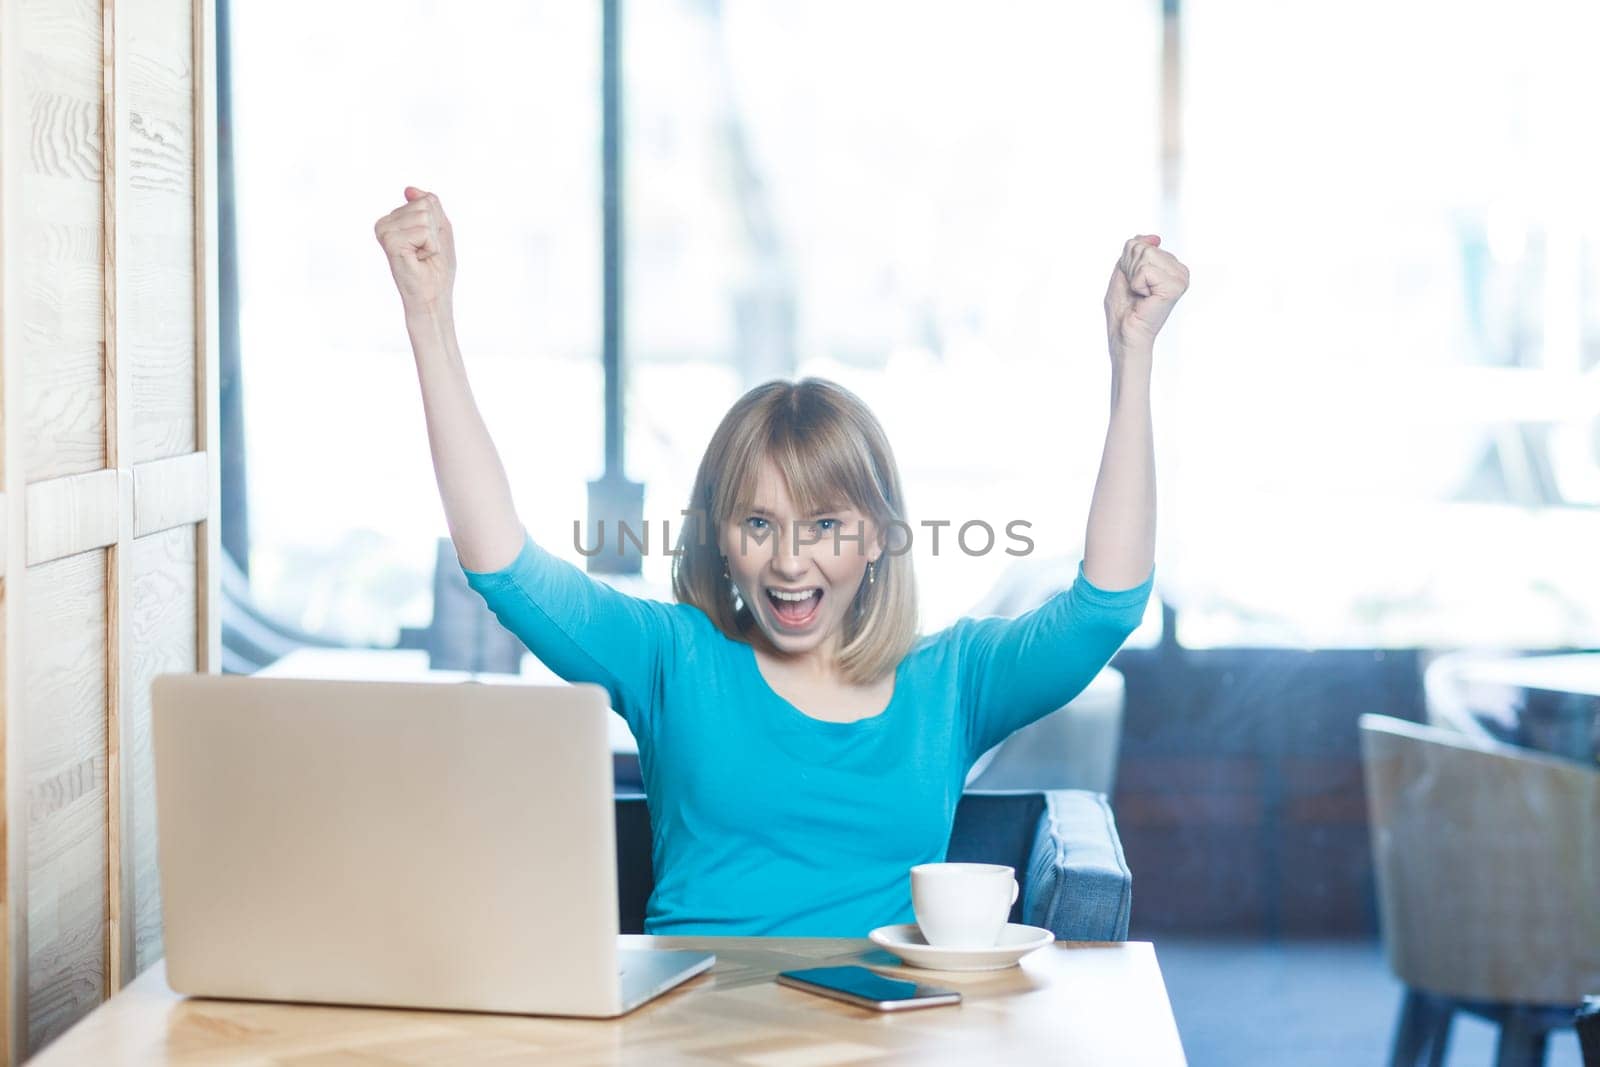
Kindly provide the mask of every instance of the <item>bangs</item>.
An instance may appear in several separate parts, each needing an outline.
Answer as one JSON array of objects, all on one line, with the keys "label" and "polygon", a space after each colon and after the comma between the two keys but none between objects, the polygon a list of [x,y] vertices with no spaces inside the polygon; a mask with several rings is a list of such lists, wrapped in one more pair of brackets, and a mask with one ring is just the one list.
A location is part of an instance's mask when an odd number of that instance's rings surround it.
[{"label": "bangs", "polygon": [[763,459],[771,459],[802,519],[850,507],[880,522],[892,513],[882,486],[873,474],[874,466],[863,439],[832,419],[801,426],[779,417],[740,453],[728,473],[726,497],[714,502],[718,522],[756,510],[759,477]]}]

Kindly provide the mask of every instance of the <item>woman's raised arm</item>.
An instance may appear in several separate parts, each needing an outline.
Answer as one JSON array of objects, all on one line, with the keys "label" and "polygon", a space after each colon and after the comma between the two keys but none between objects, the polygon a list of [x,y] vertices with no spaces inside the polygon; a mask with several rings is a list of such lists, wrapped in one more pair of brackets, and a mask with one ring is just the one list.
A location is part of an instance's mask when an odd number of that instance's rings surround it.
[{"label": "woman's raised arm", "polygon": [[472,395],[453,322],[453,286],[456,262],[452,228],[436,195],[408,186],[405,190],[406,203],[377,221],[374,231],[387,256],[401,298],[420,382],[432,458],[450,534],[463,568],[479,571],[495,571],[509,565],[522,549],[525,532],[517,516],[505,470]]},{"label": "woman's raised arm", "polygon": [[1089,514],[1083,567],[1088,579],[1107,589],[1125,589],[1143,581],[1154,565],[1156,526],[1156,477],[1151,409],[1151,382],[1154,342],[1173,307],[1189,286],[1189,269],[1168,251],[1159,248],[1159,235],[1138,235],[1128,240],[1110,279],[1104,302],[1112,367],[1112,391],[1110,420]]},{"label": "woman's raised arm", "polygon": [[414,187],[405,188],[407,203],[378,221],[374,230],[387,255],[402,301],[419,376],[433,462],[451,536],[470,588],[480,593],[500,621],[561,678],[604,685],[613,705],[641,739],[649,735],[665,675],[680,658],[686,643],[686,608],[627,595],[593,578],[534,543],[516,514],[506,473],[472,395],[454,329],[452,307],[455,254],[451,226],[436,196]]}]

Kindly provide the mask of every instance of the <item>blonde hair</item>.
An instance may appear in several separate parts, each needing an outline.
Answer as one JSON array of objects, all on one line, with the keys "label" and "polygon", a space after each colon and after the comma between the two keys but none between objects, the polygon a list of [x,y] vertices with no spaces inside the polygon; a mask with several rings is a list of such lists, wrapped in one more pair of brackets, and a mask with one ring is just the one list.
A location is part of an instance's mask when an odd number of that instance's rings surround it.
[{"label": "blonde hair", "polygon": [[914,577],[908,544],[893,556],[895,526],[909,532],[897,466],[879,421],[854,393],[827,379],[808,377],[794,382],[775,380],[752,388],[729,409],[714,433],[699,466],[673,566],[672,585],[677,601],[699,607],[727,637],[748,642],[755,620],[748,606],[736,602],[736,588],[726,576],[717,534],[727,522],[754,502],[757,481],[764,459],[773,461],[801,515],[812,515],[841,498],[871,519],[884,550],[873,567],[873,581],[863,580],[844,619],[839,661],[842,673],[852,684],[871,684],[895,668],[917,640],[917,607]]}]

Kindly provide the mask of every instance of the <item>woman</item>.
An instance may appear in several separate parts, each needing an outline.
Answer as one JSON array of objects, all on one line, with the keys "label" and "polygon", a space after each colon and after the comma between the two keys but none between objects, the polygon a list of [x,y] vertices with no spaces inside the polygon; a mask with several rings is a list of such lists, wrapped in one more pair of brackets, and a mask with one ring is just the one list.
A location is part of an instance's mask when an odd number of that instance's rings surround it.
[{"label": "woman", "polygon": [[912,921],[907,872],[914,864],[942,860],[968,768],[989,747],[1077,695],[1141,620],[1153,582],[1155,495],[1149,392],[1153,340],[1188,281],[1188,270],[1150,236],[1127,241],[1105,298],[1113,371],[1111,420],[1088,526],[1085,554],[1073,586],[1020,618],[963,619],[940,633],[918,637],[911,559],[893,533],[907,529],[898,471],[878,422],[855,396],[828,381],[770,382],[741,397],[717,428],[698,472],[688,510],[704,519],[683,529],[674,566],[675,604],[628,596],[535,545],[516,515],[505,472],[473,400],[452,323],[454,251],[451,227],[436,196],[407,186],[406,202],[375,224],[401,296],[419,374],[432,454],[451,535],[466,577],[504,624],[562,678],[602,684],[637,738],[653,828],[654,887],[644,926],[649,933],[860,937],[879,925]]}]

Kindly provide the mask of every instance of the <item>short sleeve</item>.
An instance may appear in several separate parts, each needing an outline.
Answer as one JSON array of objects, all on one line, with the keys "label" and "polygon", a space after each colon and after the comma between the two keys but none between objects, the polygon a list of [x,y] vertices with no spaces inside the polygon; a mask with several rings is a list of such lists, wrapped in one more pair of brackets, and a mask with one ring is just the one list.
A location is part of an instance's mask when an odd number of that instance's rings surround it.
[{"label": "short sleeve", "polygon": [[954,627],[962,713],[965,720],[969,763],[1014,732],[1069,702],[1089,684],[1141,622],[1153,587],[1154,569],[1142,584],[1126,590],[1104,590],[1088,582],[1081,561],[1073,584],[1034,609],[1016,617],[963,618]]},{"label": "short sleeve", "polygon": [[524,543],[517,557],[503,569],[482,573],[462,568],[469,587],[478,592],[499,621],[558,676],[570,682],[593,682],[607,689],[613,706],[641,741],[651,734],[670,666],[679,660],[680,645],[687,637],[679,605],[632,596],[594,578],[535,543],[524,527]]}]

